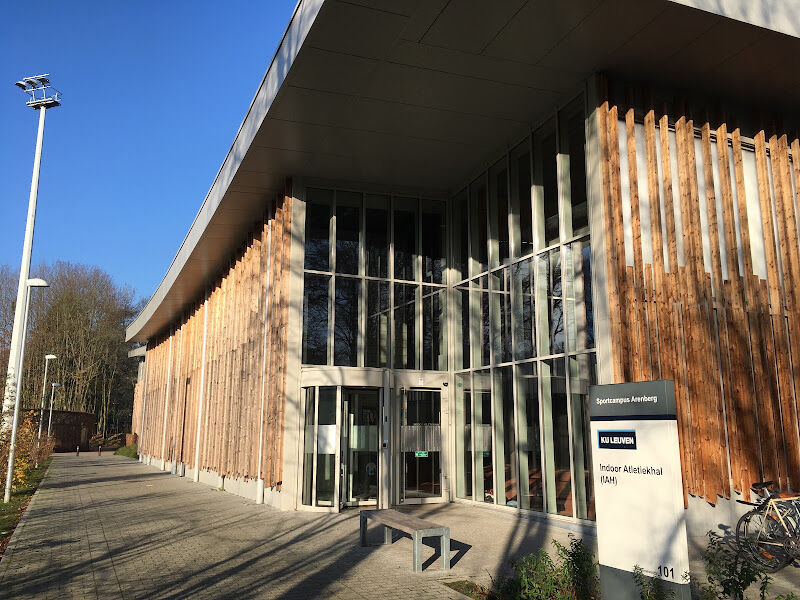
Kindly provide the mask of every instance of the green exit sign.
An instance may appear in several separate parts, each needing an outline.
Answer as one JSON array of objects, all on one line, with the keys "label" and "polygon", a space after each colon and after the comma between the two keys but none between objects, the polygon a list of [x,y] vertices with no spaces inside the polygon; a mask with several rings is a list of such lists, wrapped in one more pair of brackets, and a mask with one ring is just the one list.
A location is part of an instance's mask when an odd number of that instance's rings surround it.
[{"label": "green exit sign", "polygon": [[415,451],[415,457],[419,458],[422,457],[428,457],[428,451]]}]

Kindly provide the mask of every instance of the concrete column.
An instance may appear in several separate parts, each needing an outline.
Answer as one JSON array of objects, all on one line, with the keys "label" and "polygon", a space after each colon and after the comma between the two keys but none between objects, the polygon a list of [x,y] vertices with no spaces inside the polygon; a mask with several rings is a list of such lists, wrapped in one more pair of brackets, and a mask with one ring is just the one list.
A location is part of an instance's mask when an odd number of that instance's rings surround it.
[{"label": "concrete column", "polygon": [[292,205],[291,242],[288,269],[290,277],[288,302],[289,306],[288,314],[284,428],[283,477],[281,492],[281,508],[286,509],[296,509],[300,502],[299,495],[300,487],[299,483],[302,447],[300,427],[303,403],[300,385],[301,355],[301,339],[303,308],[303,272],[304,248],[305,202],[301,200],[302,190],[295,179],[292,183]]},{"label": "concrete column", "polygon": [[161,470],[165,470],[165,452],[166,426],[169,398],[171,383],[172,353],[173,340],[175,332],[173,329],[170,333],[168,355],[168,365],[164,404],[162,441],[161,448],[161,457],[162,461],[161,466]]},{"label": "concrete column", "polygon": [[259,419],[259,443],[257,461],[258,483],[256,498],[256,504],[262,504],[264,500],[264,487],[265,483],[262,477],[263,443],[263,428],[267,373],[266,370],[268,362],[268,333],[270,329],[270,278],[272,258],[271,249],[271,232],[273,219],[268,220],[267,245],[267,263],[265,287],[264,330],[262,353],[262,380]]},{"label": "concrete column", "polygon": [[193,476],[193,482],[199,482],[200,466],[200,445],[205,386],[204,385],[205,381],[206,361],[207,334],[208,316],[208,302],[210,293],[207,289],[204,305],[203,338],[201,356],[201,366],[200,375],[198,408],[195,447],[195,470]]}]

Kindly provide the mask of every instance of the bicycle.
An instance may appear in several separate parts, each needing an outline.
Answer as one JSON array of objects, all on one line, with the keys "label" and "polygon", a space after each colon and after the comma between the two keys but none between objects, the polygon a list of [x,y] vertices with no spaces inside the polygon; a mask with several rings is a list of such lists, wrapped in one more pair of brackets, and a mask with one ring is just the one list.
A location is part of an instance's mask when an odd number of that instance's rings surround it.
[{"label": "bicycle", "polygon": [[737,546],[745,550],[745,558],[755,566],[769,573],[774,573],[800,558],[800,494],[783,494],[770,489],[775,484],[774,480],[754,483],[751,489],[762,497],[756,502],[736,501],[756,507],[740,517],[736,529]]}]

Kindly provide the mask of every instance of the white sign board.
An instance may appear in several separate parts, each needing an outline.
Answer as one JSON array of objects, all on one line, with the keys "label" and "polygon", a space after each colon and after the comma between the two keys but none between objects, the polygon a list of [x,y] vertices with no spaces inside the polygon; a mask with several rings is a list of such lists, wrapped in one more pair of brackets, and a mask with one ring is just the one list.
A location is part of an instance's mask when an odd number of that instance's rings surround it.
[{"label": "white sign board", "polygon": [[689,569],[674,389],[672,381],[649,381],[645,382],[594,386],[590,387],[590,408],[593,472],[596,506],[597,528],[602,597],[623,600],[640,598],[632,577],[634,566],[639,565],[646,574],[663,578],[675,592],[675,599],[690,599],[689,587],[683,578]]}]

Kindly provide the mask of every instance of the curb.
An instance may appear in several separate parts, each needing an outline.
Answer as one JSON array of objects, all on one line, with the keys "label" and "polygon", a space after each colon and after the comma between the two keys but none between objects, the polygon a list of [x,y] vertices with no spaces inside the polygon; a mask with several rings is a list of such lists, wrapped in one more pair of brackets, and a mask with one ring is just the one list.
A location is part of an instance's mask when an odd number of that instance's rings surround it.
[{"label": "curb", "polygon": [[19,538],[26,522],[32,506],[35,503],[44,483],[48,479],[50,469],[53,465],[52,460],[44,475],[15,528],[10,539],[5,551],[0,559],[0,581],[3,579],[10,563],[10,558],[13,554]]}]

